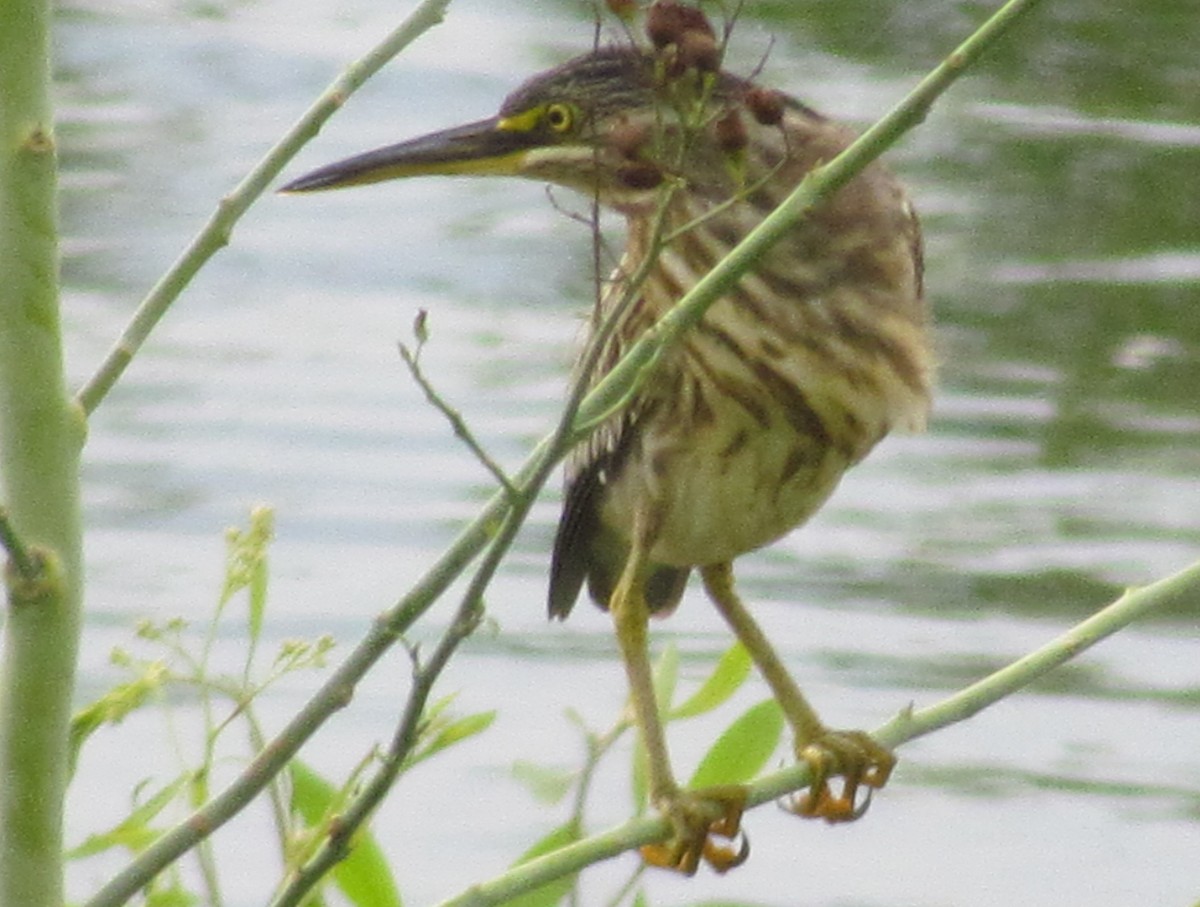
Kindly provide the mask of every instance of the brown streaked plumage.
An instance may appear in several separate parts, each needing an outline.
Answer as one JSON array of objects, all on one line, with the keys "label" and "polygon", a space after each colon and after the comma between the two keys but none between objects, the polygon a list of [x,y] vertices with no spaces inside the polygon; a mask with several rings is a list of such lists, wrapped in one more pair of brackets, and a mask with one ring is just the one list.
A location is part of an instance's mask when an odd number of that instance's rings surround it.
[{"label": "brown streaked plumage", "polygon": [[[651,797],[673,824],[669,842],[643,850],[648,861],[691,872],[702,859],[723,870],[742,858],[718,841],[736,833],[740,808],[736,791],[684,791],[675,782],[654,700],[646,644],[647,616],[676,608],[691,570],[700,570],[707,593],[762,670],[794,732],[796,754],[815,770],[810,794],[796,802],[796,812],[837,821],[858,817],[857,786],[882,787],[895,760],[863,733],[831,731],[822,724],[733,590],[732,560],[777,539],[808,519],[826,500],[843,474],[892,429],[922,427],[932,384],[928,316],[922,292],[920,230],[901,187],[882,165],[872,164],[780,242],[666,354],[637,396],[574,452],[569,462],[564,506],[552,556],[549,614],[566,618],[585,584],[593,600],[613,613],[638,726],[649,756]],[[593,52],[531,79],[506,99],[498,117],[372,152],[321,169],[286,187],[298,191],[431,173],[520,175],[579,189],[625,215],[629,229],[624,257],[592,316],[593,363],[585,380],[597,382],[629,347],[814,168],[837,155],[852,139],[850,132],[791,98],[711,68],[707,39],[667,34],[651,52],[622,47]],[[845,779],[840,797],[827,784],[834,774]],[[602,340],[601,325],[614,317],[616,327]],[[694,44],[706,52],[681,56],[680,48]],[[629,282],[652,260],[639,287]]]},{"label": "brown streaked plumage", "polygon": [[[626,558],[633,513],[640,502],[652,501],[660,525],[651,544],[650,610],[667,612],[677,604],[687,569],[730,559],[788,533],[821,505],[846,467],[858,461],[892,426],[919,427],[926,412],[930,375],[925,306],[921,297],[919,231],[902,192],[884,168],[875,164],[778,246],[668,356],[639,398],[574,455],[569,471],[567,496],[552,568],[550,610],[555,617],[567,615],[586,577],[593,598],[606,606]],[[740,185],[756,186],[742,201],[677,235],[641,288],[639,304],[626,314],[600,358],[595,378],[609,369],[628,345],[667,310],[818,163],[833,157],[851,140],[849,132],[788,99],[779,125],[761,125],[750,114],[740,117],[750,134]],[[739,193],[739,179],[704,147],[676,162],[687,188],[674,197],[667,218],[667,233],[679,230]],[[629,216],[630,233],[624,260],[592,320],[595,329],[626,294],[623,276],[635,272],[651,244],[649,213],[621,198],[616,202]],[[715,109],[742,110],[749,84],[723,75],[711,103]]]}]

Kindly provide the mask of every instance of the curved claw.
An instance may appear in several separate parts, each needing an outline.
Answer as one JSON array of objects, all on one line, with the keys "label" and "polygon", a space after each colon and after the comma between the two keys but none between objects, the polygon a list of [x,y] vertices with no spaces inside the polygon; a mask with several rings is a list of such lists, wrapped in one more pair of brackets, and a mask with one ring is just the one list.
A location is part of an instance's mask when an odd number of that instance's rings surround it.
[{"label": "curved claw", "polygon": [[[640,850],[645,864],[693,875],[702,860],[720,874],[741,865],[749,857],[749,840],[739,829],[747,795],[744,787],[729,786],[690,791],[677,791],[672,796],[661,798],[659,807],[672,826],[672,835],[666,842],[643,845]],[[738,837],[742,840],[737,849],[712,838],[732,841]]]},{"label": "curved claw", "polygon": [[[796,815],[823,819],[831,823],[855,821],[866,813],[871,801],[871,791],[885,786],[896,763],[895,756],[865,733],[858,731],[830,731],[798,751],[798,757],[809,765],[812,776],[809,790],[786,805]],[[829,783],[830,777],[840,776],[843,780],[841,796],[833,794]],[[856,802],[859,786],[869,788],[860,805]]]},{"label": "curved claw", "polygon": [[748,837],[743,831],[739,834],[740,844],[736,852],[732,847],[718,844],[710,839],[705,840],[702,856],[705,862],[718,874],[723,874],[742,865],[748,859],[750,852],[750,845]]}]

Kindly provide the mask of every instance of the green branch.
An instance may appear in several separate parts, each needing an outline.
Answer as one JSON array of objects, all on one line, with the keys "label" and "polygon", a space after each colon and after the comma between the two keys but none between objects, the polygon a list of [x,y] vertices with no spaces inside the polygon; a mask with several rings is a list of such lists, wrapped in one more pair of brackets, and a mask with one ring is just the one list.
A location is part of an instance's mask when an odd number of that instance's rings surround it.
[{"label": "green branch", "polygon": [[[115,907],[124,903],[173,861],[238,813],[266,786],[328,718],[349,703],[361,678],[452,584],[494,536],[510,511],[510,494],[500,490],[417,583],[393,608],[376,619],[365,637],[306,704],[268,744],[233,783],[181,823],[167,832],[88,901],[85,907]],[[561,454],[554,455],[550,441],[543,441],[512,481],[521,497],[538,489]]]},{"label": "green branch", "polygon": [[210,219],[141,302],[129,324],[97,370],[76,395],[78,404],[89,416],[113,387],[159,321],[205,263],[229,242],[233,227],[299,150],[366,80],[423,33],[441,22],[450,0],[424,0],[399,27],[366,55],[346,69],[326,90],[234,189],[220,201]]},{"label": "green branch", "polygon": [[449,423],[454,434],[468,449],[480,464],[490,473],[497,483],[510,497],[516,496],[517,492],[503,469],[478,441],[459,411],[450,405],[426,376],[420,364],[420,355],[426,340],[426,312],[422,308],[417,317],[417,341],[413,350],[403,343],[398,344],[398,350],[412,377],[422,391],[428,403],[444,416]]},{"label": "green branch", "polygon": [[272,903],[271,907],[296,907],[333,866],[347,854],[352,836],[366,823],[397,781],[416,744],[418,723],[424,714],[426,703],[436,681],[458,647],[475,629],[484,616],[483,595],[503,560],[556,461],[547,455],[540,469],[531,476],[520,491],[505,483],[503,491],[511,505],[489,546],[487,553],[464,593],[456,613],[431,656],[416,672],[398,728],[381,767],[350,800],[340,815],[336,834],[331,834],[308,864],[302,867]]},{"label": "green branch", "polygon": [[[1200,601],[1200,562],[1174,575],[1139,589],[1128,591],[1116,601],[1047,644],[942,701],[921,710],[907,709],[873,733],[875,738],[889,749],[966,719],[1028,685],[1100,641],[1155,611],[1197,606]],[[669,823],[660,816],[639,818],[513,868],[493,880],[479,884],[442,903],[437,907],[488,907],[501,904],[559,878],[648,843],[664,840],[670,833]],[[808,766],[802,763],[764,777],[749,786],[748,808],[757,807],[802,790],[809,784]]]}]

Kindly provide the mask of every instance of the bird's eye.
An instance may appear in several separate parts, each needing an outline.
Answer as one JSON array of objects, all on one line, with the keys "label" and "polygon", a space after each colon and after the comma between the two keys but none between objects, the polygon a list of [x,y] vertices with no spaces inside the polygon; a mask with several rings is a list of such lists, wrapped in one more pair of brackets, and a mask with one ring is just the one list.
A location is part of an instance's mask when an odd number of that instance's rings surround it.
[{"label": "bird's eye", "polygon": [[566,104],[557,103],[546,106],[544,120],[551,130],[562,135],[572,130],[575,118],[573,108]]}]

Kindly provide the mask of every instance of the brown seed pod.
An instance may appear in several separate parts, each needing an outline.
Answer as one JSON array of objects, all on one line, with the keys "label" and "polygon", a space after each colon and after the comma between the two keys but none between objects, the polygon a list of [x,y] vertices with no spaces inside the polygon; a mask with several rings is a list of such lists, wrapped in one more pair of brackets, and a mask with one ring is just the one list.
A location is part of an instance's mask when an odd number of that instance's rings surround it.
[{"label": "brown seed pod", "polygon": [[649,125],[645,123],[634,123],[623,119],[611,128],[608,135],[608,140],[611,146],[624,158],[631,161],[638,159],[651,138],[651,130]]},{"label": "brown seed pod", "polygon": [[720,67],[721,59],[720,50],[712,34],[696,30],[686,30],[677,42],[679,63],[684,70],[692,68],[702,72],[716,72]]},{"label": "brown seed pod", "polygon": [[648,37],[655,48],[660,49],[670,44],[678,44],[685,32],[696,32],[705,34],[715,39],[715,33],[705,14],[698,8],[685,5],[675,0],[656,0],[648,10],[645,29]]},{"label": "brown seed pod", "polygon": [[731,109],[714,122],[714,135],[715,143],[721,151],[727,154],[733,154],[741,151],[748,145],[748,137],[746,129],[741,117],[737,110]]},{"label": "brown seed pod", "polygon": [[662,72],[668,81],[676,79],[683,75],[685,68],[680,58],[678,44],[670,43],[659,50],[658,57],[662,65]]},{"label": "brown seed pod", "polygon": [[771,126],[777,125],[782,121],[784,110],[784,99],[781,93],[772,89],[757,86],[753,86],[745,93],[744,103],[759,124]]},{"label": "brown seed pod", "polygon": [[660,170],[652,164],[635,162],[619,168],[616,173],[617,180],[627,188],[637,190],[651,190],[661,184],[663,176]]}]

